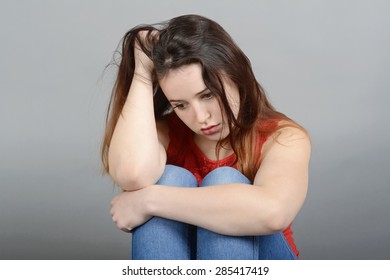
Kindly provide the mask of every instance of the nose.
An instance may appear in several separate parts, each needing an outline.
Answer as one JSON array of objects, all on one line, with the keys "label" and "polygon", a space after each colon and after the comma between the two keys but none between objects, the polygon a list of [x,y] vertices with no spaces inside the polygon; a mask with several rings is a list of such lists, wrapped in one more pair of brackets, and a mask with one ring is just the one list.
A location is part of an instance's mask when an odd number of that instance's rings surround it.
[{"label": "nose", "polygon": [[211,115],[210,112],[207,107],[203,105],[199,105],[199,106],[194,107],[195,117],[196,115],[196,120],[200,123],[206,123],[208,119],[209,119]]}]

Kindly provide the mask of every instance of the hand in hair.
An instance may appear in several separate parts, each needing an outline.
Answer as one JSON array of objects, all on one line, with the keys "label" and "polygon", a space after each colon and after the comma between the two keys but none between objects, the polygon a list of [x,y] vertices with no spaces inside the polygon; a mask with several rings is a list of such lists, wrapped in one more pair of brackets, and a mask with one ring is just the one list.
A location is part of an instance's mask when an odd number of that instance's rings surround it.
[{"label": "hand in hair", "polygon": [[152,79],[152,74],[154,67],[153,62],[147,54],[150,53],[151,43],[155,39],[156,31],[150,32],[152,31],[143,30],[137,33],[137,37],[134,48],[135,70],[135,78],[140,78],[144,81],[150,82]]}]

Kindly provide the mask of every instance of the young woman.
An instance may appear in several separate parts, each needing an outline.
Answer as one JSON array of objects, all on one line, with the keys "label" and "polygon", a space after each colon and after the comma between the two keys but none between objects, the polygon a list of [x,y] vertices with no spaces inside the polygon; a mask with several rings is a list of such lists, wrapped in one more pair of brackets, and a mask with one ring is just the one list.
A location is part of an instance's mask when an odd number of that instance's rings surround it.
[{"label": "young woman", "polygon": [[291,224],[304,203],[308,186],[308,168],[310,153],[310,140],[304,129],[293,121],[273,108],[255,77],[248,59],[222,27],[212,20],[196,15],[184,15],[157,25],[141,25],[127,32],[123,39],[119,70],[110,105],[102,151],[102,157],[105,169],[113,179],[124,191],[112,200],[111,214],[115,223],[121,230],[132,233],[132,259],[294,259],[299,255],[292,236]]}]

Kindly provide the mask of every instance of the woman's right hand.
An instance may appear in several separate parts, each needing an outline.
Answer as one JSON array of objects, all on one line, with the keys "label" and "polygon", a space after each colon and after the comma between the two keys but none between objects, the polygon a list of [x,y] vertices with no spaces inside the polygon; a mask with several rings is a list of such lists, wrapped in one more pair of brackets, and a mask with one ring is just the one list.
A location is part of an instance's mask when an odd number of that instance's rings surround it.
[{"label": "woman's right hand", "polygon": [[[153,62],[145,53],[140,47],[140,43],[144,45],[148,33],[149,32],[145,30],[139,32],[137,38],[135,42],[134,50],[135,68],[135,74],[142,77],[142,78],[148,80],[146,81],[151,81],[152,72],[154,68],[154,66]],[[153,32],[150,36],[154,36]],[[138,41],[139,38],[141,42]]]}]

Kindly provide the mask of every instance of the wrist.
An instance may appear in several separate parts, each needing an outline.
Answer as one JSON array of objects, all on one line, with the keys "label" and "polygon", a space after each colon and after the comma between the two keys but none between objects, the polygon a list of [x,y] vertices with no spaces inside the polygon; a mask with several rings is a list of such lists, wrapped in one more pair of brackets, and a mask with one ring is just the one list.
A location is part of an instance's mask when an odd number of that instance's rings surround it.
[{"label": "wrist", "polygon": [[147,214],[151,216],[158,216],[158,210],[159,192],[159,187],[156,185],[152,185],[144,189],[145,193],[145,199],[144,201],[145,209],[144,209]]},{"label": "wrist", "polygon": [[134,72],[133,81],[134,82],[138,82],[144,84],[148,86],[153,86],[152,78],[151,74],[144,72],[135,70],[137,71]]}]

